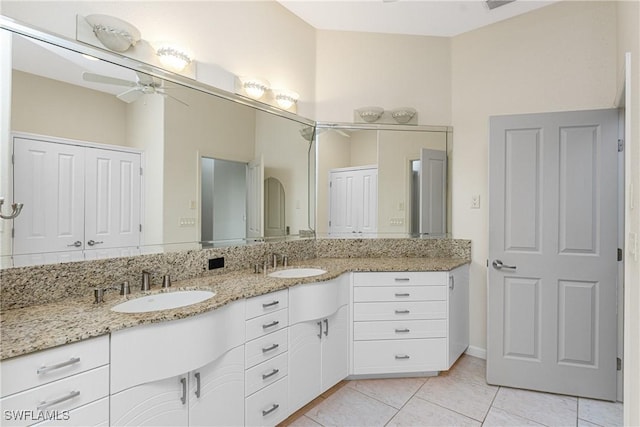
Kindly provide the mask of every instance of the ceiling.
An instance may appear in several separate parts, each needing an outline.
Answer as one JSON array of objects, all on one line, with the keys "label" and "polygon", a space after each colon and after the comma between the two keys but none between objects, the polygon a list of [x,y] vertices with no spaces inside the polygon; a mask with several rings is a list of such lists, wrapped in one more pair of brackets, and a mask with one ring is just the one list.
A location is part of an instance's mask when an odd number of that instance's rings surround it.
[{"label": "ceiling", "polygon": [[490,10],[484,0],[363,0],[355,1],[345,0],[277,0],[286,8],[316,29],[329,30],[384,33],[450,37],[531,11],[553,3],[559,0],[518,0]]}]

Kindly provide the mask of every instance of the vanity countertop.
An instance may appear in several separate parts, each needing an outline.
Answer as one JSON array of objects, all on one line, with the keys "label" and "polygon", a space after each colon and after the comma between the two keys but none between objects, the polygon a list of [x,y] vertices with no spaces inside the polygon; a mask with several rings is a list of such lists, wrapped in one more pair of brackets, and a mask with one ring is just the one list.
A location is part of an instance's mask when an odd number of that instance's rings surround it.
[{"label": "vanity countertop", "polygon": [[[171,288],[162,291],[156,284],[149,292],[142,293],[133,285],[131,295],[121,297],[117,291],[106,292],[103,304],[93,304],[93,294],[89,289],[86,296],[48,304],[32,306],[0,312],[0,360],[6,359],[37,351],[102,335],[133,326],[160,322],[188,317],[215,309],[235,300],[261,295],[300,284],[319,282],[333,279],[346,272],[423,271],[448,271],[468,263],[467,259],[449,258],[318,258],[292,263],[289,267],[313,267],[325,269],[327,273],[317,276],[301,278],[275,278],[253,273],[248,270],[235,271],[174,282]],[[109,309],[118,303],[147,294],[188,289],[212,290],[217,293],[214,297],[203,302],[175,309],[134,314],[113,312]]]}]

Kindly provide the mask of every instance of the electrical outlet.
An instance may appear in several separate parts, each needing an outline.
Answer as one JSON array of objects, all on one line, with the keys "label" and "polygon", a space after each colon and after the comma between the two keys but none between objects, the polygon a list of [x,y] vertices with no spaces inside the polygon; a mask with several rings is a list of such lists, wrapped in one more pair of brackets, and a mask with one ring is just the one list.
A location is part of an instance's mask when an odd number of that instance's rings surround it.
[{"label": "electrical outlet", "polygon": [[480,207],[480,195],[472,195],[471,200],[471,209],[479,209]]},{"label": "electrical outlet", "polygon": [[221,257],[217,258],[212,258],[208,260],[208,268],[209,270],[223,268],[224,266],[224,257]]}]

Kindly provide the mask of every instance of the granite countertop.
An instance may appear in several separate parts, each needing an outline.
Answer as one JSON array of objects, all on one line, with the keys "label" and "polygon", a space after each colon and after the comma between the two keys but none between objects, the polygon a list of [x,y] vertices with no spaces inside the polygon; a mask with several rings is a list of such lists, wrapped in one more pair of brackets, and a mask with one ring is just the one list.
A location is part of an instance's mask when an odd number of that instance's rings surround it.
[{"label": "granite countertop", "polygon": [[[318,258],[292,263],[289,267],[313,267],[325,269],[327,273],[317,276],[302,278],[274,278],[244,270],[174,282],[170,289],[161,289],[156,285],[148,292],[142,292],[133,287],[130,295],[121,297],[117,291],[106,292],[103,304],[93,304],[93,293],[88,291],[86,297],[68,299],[64,301],[33,306],[0,312],[0,360],[6,359],[37,351],[102,335],[133,326],[160,322],[188,317],[212,310],[236,300],[261,295],[300,284],[319,282],[333,279],[346,272],[387,271],[449,271],[470,261],[464,259],[448,258]],[[211,290],[217,293],[214,297],[200,303],[169,310],[134,314],[112,312],[110,308],[126,300],[160,292],[169,292],[189,289]]]}]

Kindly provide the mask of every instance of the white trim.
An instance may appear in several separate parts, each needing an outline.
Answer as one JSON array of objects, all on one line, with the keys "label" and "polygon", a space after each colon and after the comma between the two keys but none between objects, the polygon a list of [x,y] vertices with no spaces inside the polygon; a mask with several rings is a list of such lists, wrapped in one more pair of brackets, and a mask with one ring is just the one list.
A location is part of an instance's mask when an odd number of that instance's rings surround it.
[{"label": "white trim", "polygon": [[487,356],[487,350],[476,346],[472,346],[470,345],[465,352],[467,355],[479,358],[486,360]]},{"label": "white trim", "polygon": [[72,145],[93,148],[139,154],[145,153],[143,150],[126,146],[94,142],[61,137],[52,136],[19,131],[11,131],[11,141],[17,138],[49,142],[68,145]]}]

